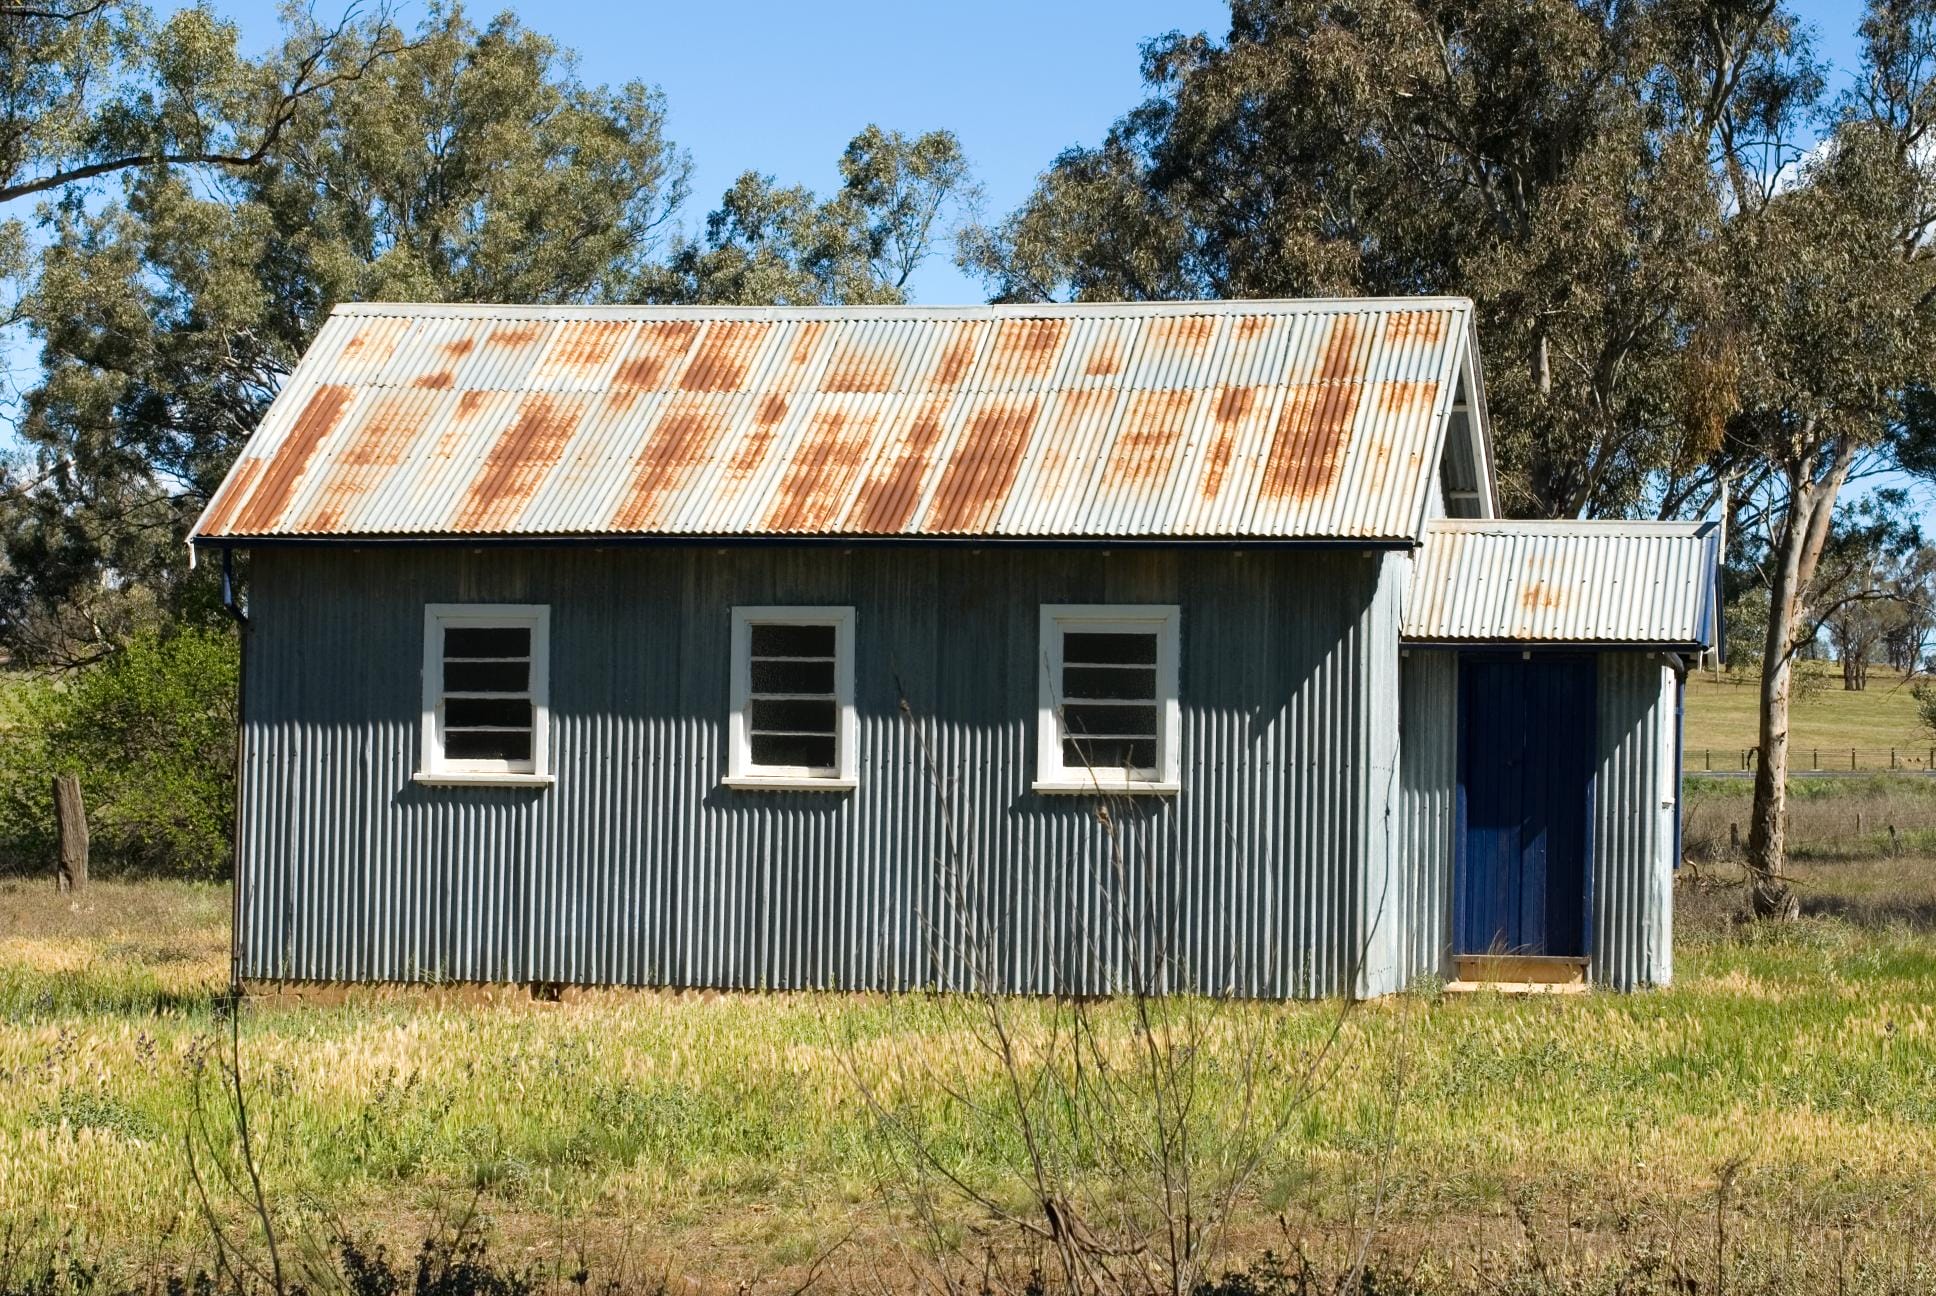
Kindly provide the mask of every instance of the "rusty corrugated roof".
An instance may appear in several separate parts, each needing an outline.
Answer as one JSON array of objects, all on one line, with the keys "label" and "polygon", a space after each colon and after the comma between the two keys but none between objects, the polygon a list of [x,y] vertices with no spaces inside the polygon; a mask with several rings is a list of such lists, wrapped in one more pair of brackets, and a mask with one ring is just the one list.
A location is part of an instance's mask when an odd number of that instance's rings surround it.
[{"label": "rusty corrugated roof", "polygon": [[1346,538],[1407,541],[1419,535],[1470,328],[1469,302],[1437,299],[909,308],[587,308],[360,304],[336,309],[193,530],[199,541],[278,537],[669,535]]},{"label": "rusty corrugated roof", "polygon": [[1718,528],[1710,523],[1436,520],[1429,525],[1415,562],[1403,619],[1402,636],[1416,642],[1581,643],[1708,647],[1714,643],[1717,604]]}]

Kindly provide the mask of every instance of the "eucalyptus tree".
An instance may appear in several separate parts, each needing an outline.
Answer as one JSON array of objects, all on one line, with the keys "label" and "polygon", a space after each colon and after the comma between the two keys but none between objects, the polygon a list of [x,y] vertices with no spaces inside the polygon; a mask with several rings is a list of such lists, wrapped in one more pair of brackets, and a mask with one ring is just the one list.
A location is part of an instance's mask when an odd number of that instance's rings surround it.
[{"label": "eucalyptus tree", "polygon": [[1929,332],[1930,76],[1936,57],[1931,0],[1874,0],[1865,13],[1860,86],[1837,102],[1798,17],[1777,0],[1233,0],[1227,36],[1169,34],[1144,48],[1149,98],[1117,121],[1101,144],[1061,154],[1020,209],[971,240],[964,257],[1002,298],[1143,298],[1456,291],[1476,299],[1504,500],[1510,511],[1536,516],[1728,515],[1740,574],[1767,604],[1760,699],[1761,752],[1750,851],[1758,912],[1792,913],[1793,897],[1781,881],[1790,666],[1820,625],[1822,563],[1844,484],[1870,467],[1927,458],[1936,337]]}]

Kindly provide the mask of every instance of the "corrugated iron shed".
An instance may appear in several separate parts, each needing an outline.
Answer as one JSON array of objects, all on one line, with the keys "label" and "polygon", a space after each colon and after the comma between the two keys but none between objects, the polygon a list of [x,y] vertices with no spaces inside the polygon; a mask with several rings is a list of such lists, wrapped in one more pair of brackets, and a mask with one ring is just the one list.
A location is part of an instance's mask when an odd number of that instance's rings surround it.
[{"label": "corrugated iron shed", "polygon": [[1438,520],[1428,525],[1408,594],[1401,635],[1414,642],[1537,642],[1705,647],[1714,643],[1719,529],[1712,523]]},{"label": "corrugated iron shed", "polygon": [[354,305],[335,310],[193,531],[199,542],[281,537],[847,536],[1320,538],[1409,541],[1420,535],[1472,322],[1465,299],[819,309]]}]

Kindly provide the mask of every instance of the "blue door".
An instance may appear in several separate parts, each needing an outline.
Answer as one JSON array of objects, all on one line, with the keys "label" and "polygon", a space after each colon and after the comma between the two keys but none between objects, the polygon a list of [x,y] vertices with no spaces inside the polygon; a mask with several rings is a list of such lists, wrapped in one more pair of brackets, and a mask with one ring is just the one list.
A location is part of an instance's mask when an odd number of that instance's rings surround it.
[{"label": "blue door", "polygon": [[1529,954],[1579,957],[1589,953],[1591,816],[1595,741],[1596,662],[1591,656],[1474,655],[1461,658],[1459,819],[1455,920],[1459,954]]}]

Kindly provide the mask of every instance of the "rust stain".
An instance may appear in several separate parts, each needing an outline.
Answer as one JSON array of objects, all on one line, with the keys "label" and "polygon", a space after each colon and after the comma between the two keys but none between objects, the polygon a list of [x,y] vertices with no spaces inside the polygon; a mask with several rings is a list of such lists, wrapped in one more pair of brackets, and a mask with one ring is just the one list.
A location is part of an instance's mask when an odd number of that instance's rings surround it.
[{"label": "rust stain", "polygon": [[680,386],[687,391],[734,391],[742,387],[758,344],[773,326],[763,321],[715,321],[709,323],[700,341],[698,349],[681,377]]},{"label": "rust stain", "polygon": [[440,349],[446,357],[454,360],[461,359],[469,354],[476,346],[475,338],[468,337],[461,337],[441,345]]},{"label": "rust stain", "polygon": [[540,325],[536,323],[501,326],[492,330],[487,337],[487,345],[505,349],[513,349],[529,345],[539,337],[542,330]]},{"label": "rust stain", "polygon": [[1153,341],[1172,357],[1196,357],[1201,355],[1208,346],[1216,324],[1216,317],[1207,315],[1190,315],[1186,316],[1168,316],[1157,319],[1152,325]]},{"label": "rust stain", "polygon": [[450,529],[464,531],[505,529],[517,519],[548,471],[558,463],[563,448],[583,413],[589,399],[581,395],[537,393],[524,397],[513,420],[498,435],[459,508]]},{"label": "rust stain", "polygon": [[259,458],[245,458],[239,460],[233,474],[216,496],[203,523],[201,535],[224,535],[235,514],[263,469],[266,461]]},{"label": "rust stain", "polygon": [[998,326],[988,367],[992,381],[1038,382],[1050,372],[1070,327],[1070,321],[1062,318],[1003,319]]},{"label": "rust stain", "polygon": [[1040,403],[1036,397],[1015,400],[990,399],[968,418],[965,430],[948,461],[925,522],[926,529],[942,533],[984,530],[1003,502],[1016,479],[1030,430]]},{"label": "rust stain", "polygon": [[1339,315],[1332,323],[1315,383],[1296,386],[1287,391],[1265,463],[1261,489],[1265,497],[1307,499],[1323,495],[1333,487],[1342,466],[1363,385],[1354,379],[1360,326],[1355,315]]},{"label": "rust stain", "polygon": [[869,534],[896,533],[905,529],[915,511],[933,451],[941,438],[944,414],[952,398],[945,394],[929,397],[889,452],[877,457],[845,521],[845,530]]},{"label": "rust stain", "polygon": [[1445,313],[1436,311],[1409,311],[1394,313],[1387,317],[1385,328],[1385,341],[1389,344],[1435,345],[1443,338],[1446,322]]},{"label": "rust stain", "polygon": [[1236,329],[1237,341],[1247,344],[1253,342],[1270,328],[1272,322],[1269,317],[1261,315],[1247,315],[1240,317]]},{"label": "rust stain", "polygon": [[815,347],[826,328],[826,321],[808,321],[801,326],[789,355],[789,364],[796,369],[804,367],[810,360]]},{"label": "rust stain", "polygon": [[259,486],[237,518],[235,534],[262,534],[273,528],[319,448],[341,420],[355,393],[347,386],[327,385],[318,387],[308,399],[283,443],[272,454],[267,471],[262,476]]},{"label": "rust stain", "polygon": [[1521,594],[1520,601],[1523,610],[1530,612],[1561,607],[1564,602],[1563,591],[1550,588],[1541,582],[1536,580],[1528,583]]},{"label": "rust stain", "polygon": [[778,486],[776,496],[762,523],[764,528],[781,532],[823,531],[855,480],[872,439],[879,416],[877,412],[861,413],[837,407],[815,409]]},{"label": "rust stain", "polygon": [[762,465],[775,438],[778,428],[788,415],[789,403],[783,396],[769,394],[762,398],[751,427],[738,441],[726,466],[725,477],[719,488],[721,495],[737,495]]},{"label": "rust stain", "polygon": [[1164,478],[1176,462],[1195,393],[1186,389],[1133,392],[1105,470],[1105,489],[1123,485],[1143,486]]},{"label": "rust stain", "polygon": [[485,403],[488,397],[488,393],[480,390],[468,390],[459,395],[458,414],[460,418],[468,418],[475,414]]},{"label": "rust stain", "polygon": [[1084,367],[1084,373],[1089,376],[1109,376],[1122,372],[1124,362],[1122,339],[1120,334],[1112,331],[1099,339],[1087,358]]},{"label": "rust stain", "polygon": [[1222,389],[1213,407],[1214,429],[1204,455],[1200,494],[1207,501],[1215,501],[1219,496],[1235,454],[1241,426],[1257,406],[1258,389],[1244,387]]},{"label": "rust stain", "polygon": [[412,386],[420,389],[437,390],[445,390],[452,387],[454,380],[453,372],[446,369],[422,375],[415,380]]},{"label": "rust stain", "polygon": [[885,392],[891,389],[895,366],[893,356],[869,351],[851,342],[843,342],[837,349],[822,384],[822,390],[830,392]]},{"label": "rust stain", "polygon": [[946,326],[949,333],[948,339],[929,381],[932,388],[947,389],[957,386],[971,369],[979,344],[983,326],[976,323],[959,323]]},{"label": "rust stain", "polygon": [[614,380],[615,388],[628,392],[660,390],[669,369],[684,356],[699,328],[695,321],[655,321],[642,326],[634,340],[630,355],[619,367]]},{"label": "rust stain", "polygon": [[1048,434],[1038,439],[1031,474],[1033,499],[1044,502],[1057,499],[1066,490],[1083,490],[1087,485],[1086,479],[1071,480],[1071,469],[1081,460],[1069,450],[1098,445],[1099,435],[1106,430],[1121,393],[1116,388],[1086,388],[1064,391],[1059,399],[1054,425]]},{"label": "rust stain", "polygon": [[1423,403],[1429,403],[1436,398],[1438,383],[1431,381],[1401,381],[1395,380],[1380,384],[1379,407],[1381,413],[1390,416],[1403,415]]},{"label": "rust stain", "polygon": [[296,529],[306,532],[329,532],[337,530],[351,505],[380,484],[387,471],[402,463],[407,448],[428,423],[432,411],[439,402],[431,398],[391,395],[378,399],[348,431],[342,447],[333,455],[321,480],[315,504]]},{"label": "rust stain", "polygon": [[705,463],[719,426],[710,401],[685,395],[668,401],[634,459],[632,479],[626,495],[612,517],[611,530],[646,531],[658,529],[663,522],[665,504],[683,490],[693,473]]},{"label": "rust stain", "polygon": [[548,378],[563,377],[583,379],[596,371],[609,361],[631,326],[630,322],[622,320],[571,321],[561,325],[548,348],[539,368],[540,374]]}]

